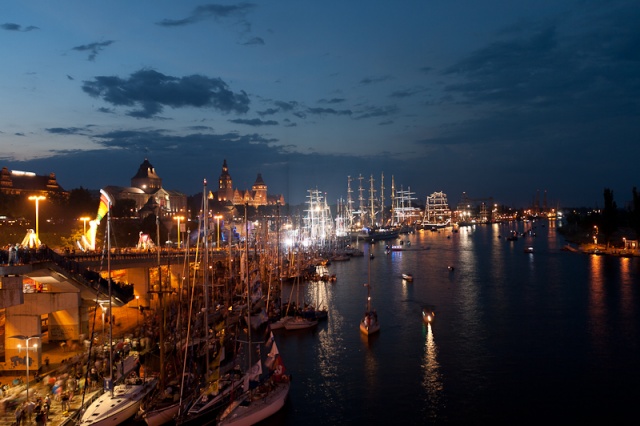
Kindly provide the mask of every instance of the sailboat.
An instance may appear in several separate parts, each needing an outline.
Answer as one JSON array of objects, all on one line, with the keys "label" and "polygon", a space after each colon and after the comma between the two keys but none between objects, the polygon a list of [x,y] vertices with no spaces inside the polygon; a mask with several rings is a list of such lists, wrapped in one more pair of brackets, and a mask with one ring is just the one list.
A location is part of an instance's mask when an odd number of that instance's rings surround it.
[{"label": "sailboat", "polygon": [[369,262],[369,266],[368,271],[369,282],[364,284],[365,287],[367,287],[367,300],[365,313],[360,323],[360,331],[366,335],[371,335],[380,331],[380,324],[378,318],[376,310],[371,308],[371,275],[370,271],[371,267],[371,262]]},{"label": "sailboat", "polygon": [[[243,388],[245,392],[231,402],[218,419],[218,425],[250,426],[264,420],[277,412],[283,407],[289,392],[290,386],[289,377],[285,374],[285,369],[272,332],[267,322],[265,332],[261,337],[265,340],[260,341],[252,336],[252,327],[247,323],[247,361],[250,368],[244,380]],[[247,309],[251,311],[251,294],[252,290],[249,285],[248,267],[246,278],[247,286]],[[258,346],[257,359],[254,365],[252,358],[255,350],[254,346]],[[249,250],[245,239],[245,251]],[[264,339],[267,332],[269,337]],[[266,357],[262,354],[267,353]]]},{"label": "sailboat", "polygon": [[[104,393],[85,410],[78,424],[84,426],[116,426],[133,417],[138,411],[143,399],[147,397],[155,388],[157,384],[157,378],[147,379],[145,374],[144,380],[133,373],[131,377],[125,377],[124,382],[114,386],[113,368],[110,368],[109,377],[105,377],[105,388],[109,390]],[[109,194],[101,189],[101,194],[99,211],[106,212],[108,220],[107,225],[107,261],[109,292],[109,312],[112,312],[112,287],[110,255],[111,251],[110,233],[111,221],[111,207],[113,203]],[[113,330],[113,321],[109,321],[109,341],[112,342]],[[109,366],[113,366],[113,347],[109,354]],[[123,376],[129,372],[122,371]]]},{"label": "sailboat", "polygon": [[[192,398],[194,379],[193,375],[185,372],[185,365],[188,358],[188,352],[189,346],[185,340],[182,358],[183,369],[181,377],[177,377],[170,381],[165,389],[158,389],[147,402],[141,405],[138,416],[142,418],[148,426],[160,426],[172,422],[180,412],[180,410],[185,408],[187,404],[191,402]],[[175,355],[174,361],[181,362],[178,350]],[[187,239],[186,248],[186,253],[189,253],[189,239]],[[191,315],[189,315],[188,330],[190,330],[191,322]],[[188,264],[188,257],[185,255],[185,265]],[[178,325],[175,329],[180,330],[182,326]],[[192,300],[193,298],[193,290],[196,286],[192,286]],[[195,270],[194,272],[194,281],[195,279]],[[186,392],[187,396],[183,398]]]},{"label": "sailboat", "polygon": [[[204,283],[203,287],[204,305],[202,324],[205,331],[205,337],[198,340],[205,352],[199,356],[200,360],[205,366],[202,382],[191,399],[183,400],[174,418],[177,425],[200,425],[210,423],[223,408],[228,404],[232,392],[242,393],[243,376],[241,372],[235,369],[221,376],[221,362],[226,361],[225,336],[228,329],[223,316],[221,321],[211,324],[208,299],[208,289],[209,285],[208,270],[209,247],[208,249],[207,218],[205,214],[204,220],[204,252],[203,257]],[[189,344],[189,339],[191,327],[192,309],[195,296],[195,286],[192,287],[187,339],[184,344],[185,352],[183,372],[183,378],[186,374],[187,353],[193,345]],[[203,211],[206,211],[207,199],[206,180],[203,195]],[[209,349],[214,349],[213,356],[209,356]],[[210,328],[215,331],[213,335],[208,331]]]},{"label": "sailboat", "polygon": [[308,329],[317,326],[318,322],[314,315],[313,311],[306,311],[300,307],[299,300],[299,282],[300,278],[298,276],[296,279],[296,289],[297,293],[296,298],[296,313],[294,317],[284,323],[284,328],[287,330],[295,330]]},{"label": "sailboat", "polygon": [[142,402],[155,388],[157,384],[157,378],[153,378],[148,380],[137,377],[127,377],[123,383],[117,385],[110,391],[106,392],[93,402],[83,414],[82,418],[79,425],[86,426],[113,426],[118,425],[133,417],[137,413]]},{"label": "sailboat", "polygon": [[266,419],[279,411],[284,405],[290,389],[290,383],[289,376],[285,374],[285,368],[272,332],[270,331],[270,338],[265,342],[265,346],[269,351],[265,360],[259,360],[251,370],[251,374],[247,378],[246,388],[249,389],[228,406],[218,419],[218,426],[250,426]]}]

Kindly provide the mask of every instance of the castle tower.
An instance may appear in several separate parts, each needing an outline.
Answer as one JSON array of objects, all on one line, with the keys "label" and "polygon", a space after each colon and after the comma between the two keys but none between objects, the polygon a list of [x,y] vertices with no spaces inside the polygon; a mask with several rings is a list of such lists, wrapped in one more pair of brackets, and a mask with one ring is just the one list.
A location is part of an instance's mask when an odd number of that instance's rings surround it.
[{"label": "castle tower", "polygon": [[223,162],[222,170],[221,174],[219,178],[218,201],[226,201],[233,200],[233,185],[231,176],[229,174],[226,159]]},{"label": "castle tower", "polygon": [[162,180],[156,173],[154,169],[150,162],[145,158],[144,162],[141,164],[137,173],[131,180],[131,186],[141,189],[147,193],[154,193],[162,187]]}]

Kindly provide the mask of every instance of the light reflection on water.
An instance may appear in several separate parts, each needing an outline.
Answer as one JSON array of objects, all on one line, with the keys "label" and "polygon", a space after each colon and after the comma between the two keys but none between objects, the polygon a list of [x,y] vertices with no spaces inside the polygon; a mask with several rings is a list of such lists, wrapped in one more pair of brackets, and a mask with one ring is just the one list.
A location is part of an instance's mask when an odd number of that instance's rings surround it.
[{"label": "light reflection on water", "polygon": [[[453,423],[480,423],[499,420],[521,424],[530,419],[580,417],[588,406],[592,417],[601,419],[607,409],[623,412],[639,398],[637,356],[640,351],[640,260],[562,252],[563,240],[555,234],[555,225],[529,224],[536,234],[507,243],[507,225],[464,227],[460,231],[420,232],[407,237],[414,247],[429,246],[430,250],[384,254],[384,243],[372,245],[360,243],[360,248],[377,256],[371,264],[374,302],[382,325],[380,334],[366,338],[359,332],[358,325],[365,305],[368,259],[358,258],[329,265],[329,272],[337,274],[337,283],[305,284],[300,291],[307,303],[325,297],[329,310],[329,321],[320,323],[315,331],[279,332],[276,338],[290,372],[295,376],[288,405],[270,424],[285,425],[379,424],[392,423],[403,417],[408,424]],[[422,323],[420,305],[435,304],[438,318],[430,328]],[[413,272],[414,283],[402,283],[400,273]],[[524,253],[525,243],[534,246],[534,255]],[[454,264],[453,273],[446,268]]]},{"label": "light reflection on water", "polygon": [[440,366],[437,360],[438,352],[434,337],[433,329],[431,323],[424,326],[426,333],[424,359],[422,366],[424,371],[423,380],[423,385],[426,391],[426,415],[428,419],[434,420],[438,418],[438,414],[441,409],[441,405],[443,386],[442,376],[440,372]]}]

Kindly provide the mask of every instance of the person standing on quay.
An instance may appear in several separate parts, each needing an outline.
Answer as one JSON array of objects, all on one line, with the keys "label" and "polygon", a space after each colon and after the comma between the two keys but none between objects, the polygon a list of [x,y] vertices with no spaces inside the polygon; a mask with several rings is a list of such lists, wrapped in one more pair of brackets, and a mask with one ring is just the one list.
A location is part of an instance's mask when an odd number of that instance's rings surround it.
[{"label": "person standing on quay", "polygon": [[24,415],[23,405],[19,403],[15,411],[16,426],[20,426]]},{"label": "person standing on quay", "polygon": [[69,395],[66,391],[62,393],[61,398],[61,405],[63,413],[65,413],[69,411]]}]

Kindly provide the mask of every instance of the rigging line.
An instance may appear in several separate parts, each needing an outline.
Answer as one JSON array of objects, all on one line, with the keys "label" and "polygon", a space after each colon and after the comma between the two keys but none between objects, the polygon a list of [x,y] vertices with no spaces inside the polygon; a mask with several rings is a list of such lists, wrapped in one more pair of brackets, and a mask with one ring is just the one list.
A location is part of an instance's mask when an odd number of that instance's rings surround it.
[{"label": "rigging line", "polygon": [[[189,347],[189,341],[191,334],[191,322],[193,307],[193,303],[195,296],[195,284],[197,276],[197,270],[194,266],[193,271],[193,276],[191,290],[191,299],[189,305],[187,328],[187,334],[184,339],[185,345],[185,353],[183,362],[182,377],[180,391],[180,400],[178,412],[178,417],[182,414],[182,410],[184,386],[187,364],[187,359],[186,352]],[[197,234],[195,258],[194,259],[196,266],[198,263],[199,250],[201,243],[201,233],[203,229],[203,220],[198,220],[198,230]],[[190,237],[187,243],[187,249],[189,246]],[[207,214],[203,206],[203,214]],[[207,340],[204,344],[208,344]]]}]

